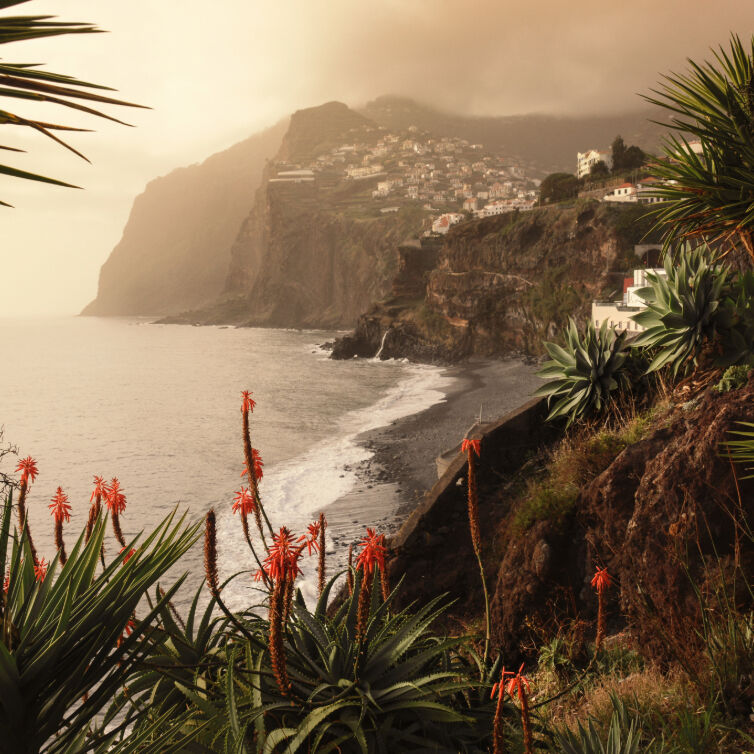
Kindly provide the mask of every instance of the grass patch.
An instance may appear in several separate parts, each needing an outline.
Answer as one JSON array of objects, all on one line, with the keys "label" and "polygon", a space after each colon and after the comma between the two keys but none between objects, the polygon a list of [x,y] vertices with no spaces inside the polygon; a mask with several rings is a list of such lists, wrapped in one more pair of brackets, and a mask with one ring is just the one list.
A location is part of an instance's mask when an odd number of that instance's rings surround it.
[{"label": "grass patch", "polygon": [[513,526],[519,532],[526,530],[538,521],[547,520],[559,525],[572,511],[582,488],[604,471],[623,450],[649,434],[656,424],[658,416],[663,410],[664,406],[657,406],[624,422],[620,426],[613,428],[602,427],[595,431],[583,430],[580,434],[564,438],[552,453],[544,469],[538,474],[527,479],[514,515]]}]

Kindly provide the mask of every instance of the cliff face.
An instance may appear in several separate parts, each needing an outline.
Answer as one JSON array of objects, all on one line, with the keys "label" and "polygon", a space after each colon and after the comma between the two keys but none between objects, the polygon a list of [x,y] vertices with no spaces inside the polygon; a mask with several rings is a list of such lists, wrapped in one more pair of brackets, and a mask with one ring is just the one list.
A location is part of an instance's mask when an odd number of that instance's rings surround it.
[{"label": "cliff face", "polygon": [[620,291],[623,273],[638,261],[633,256],[633,244],[639,242],[648,228],[644,207],[601,204],[587,199],[569,207],[543,208],[524,213],[513,213],[460,224],[449,231],[432,270],[420,272],[424,296],[417,301],[384,300],[361,316],[354,333],[337,342],[332,356],[336,358],[375,354],[385,333],[383,358],[406,357],[422,360],[448,361],[470,356],[497,356],[522,352],[537,353],[543,338],[551,337],[570,315],[585,317],[593,298]]},{"label": "cliff face", "polygon": [[422,212],[412,208],[386,213],[365,206],[377,179],[351,180],[320,170],[314,179],[280,179],[279,174],[307,167],[316,156],[352,137],[366,143],[379,137],[375,125],[340,103],[335,102],[295,113],[274,162],[268,166],[250,212],[244,220],[232,248],[224,296],[217,303],[201,311],[188,313],[181,321],[286,327],[352,327],[367,302],[384,297],[396,268],[395,248],[407,235],[421,228]]},{"label": "cliff face", "polygon": [[148,184],[143,194],[136,198],[121,240],[101,269],[97,297],[81,313],[89,315],[165,315],[209,302],[222,292],[225,283],[232,244],[258,188],[265,161],[279,148],[287,124],[281,123],[195,165],[177,170]]}]

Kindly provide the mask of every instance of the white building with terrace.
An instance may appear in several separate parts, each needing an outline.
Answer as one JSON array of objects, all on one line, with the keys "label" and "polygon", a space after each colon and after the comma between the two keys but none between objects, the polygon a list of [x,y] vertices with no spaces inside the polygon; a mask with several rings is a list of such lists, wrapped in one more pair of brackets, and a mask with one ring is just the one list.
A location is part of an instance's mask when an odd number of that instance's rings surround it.
[{"label": "white building with terrace", "polygon": [[606,320],[609,327],[618,332],[637,333],[646,329],[634,321],[631,317],[646,308],[646,303],[637,294],[638,290],[649,285],[648,272],[658,277],[667,277],[664,268],[643,268],[634,270],[632,276],[624,278],[622,301],[593,301],[592,306],[592,321],[598,330]]},{"label": "white building with terrace", "polygon": [[594,165],[601,161],[604,162],[608,169],[612,169],[612,154],[608,151],[602,151],[594,149],[590,149],[583,153],[577,153],[577,177],[581,178],[589,174]]}]

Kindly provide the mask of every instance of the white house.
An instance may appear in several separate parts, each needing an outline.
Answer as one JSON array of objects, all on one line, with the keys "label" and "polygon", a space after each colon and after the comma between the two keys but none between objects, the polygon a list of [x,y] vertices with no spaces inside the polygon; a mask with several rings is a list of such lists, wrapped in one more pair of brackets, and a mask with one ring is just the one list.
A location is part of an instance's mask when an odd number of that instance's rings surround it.
[{"label": "white house", "polygon": [[592,306],[592,320],[597,330],[601,327],[603,322],[607,321],[609,327],[619,332],[627,331],[631,333],[643,331],[643,327],[631,319],[631,317],[646,308],[646,304],[637,294],[637,290],[650,284],[646,273],[651,273],[659,277],[665,277],[667,272],[662,268],[643,269],[634,269],[632,277],[624,278],[623,295],[622,301],[593,301]]},{"label": "white house", "polygon": [[459,213],[446,213],[437,218],[432,224],[432,233],[446,234],[451,226],[460,222],[464,219],[464,215]]},{"label": "white house", "polygon": [[580,178],[589,174],[593,165],[601,161],[605,163],[608,169],[612,169],[612,157],[611,152],[591,149],[583,153],[577,152],[577,177]]},{"label": "white house", "polygon": [[603,197],[603,201],[607,202],[630,203],[635,203],[638,201],[637,188],[635,185],[629,182],[625,182],[617,187],[611,192]]}]

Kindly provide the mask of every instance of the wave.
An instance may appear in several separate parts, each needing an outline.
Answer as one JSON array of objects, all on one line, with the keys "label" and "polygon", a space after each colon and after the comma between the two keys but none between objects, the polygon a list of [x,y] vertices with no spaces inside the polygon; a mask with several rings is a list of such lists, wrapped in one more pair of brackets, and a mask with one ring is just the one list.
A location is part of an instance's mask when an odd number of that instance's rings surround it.
[{"label": "wave", "polygon": [[[260,489],[267,512],[273,522],[283,522],[297,534],[302,533],[320,512],[353,490],[360,483],[355,468],[374,454],[358,442],[359,436],[368,431],[386,426],[404,417],[419,413],[446,399],[446,390],[451,381],[440,368],[422,365],[410,365],[407,375],[370,406],[348,412],[341,419],[332,439],[315,446],[300,456],[267,468]],[[219,532],[223,543],[221,561],[225,560],[223,572],[236,571],[239,555],[246,561],[248,552],[239,522],[227,509],[219,522]],[[248,606],[252,591],[247,579],[237,579],[229,585],[227,601],[236,609]],[[328,563],[333,574],[333,563],[345,564],[346,548],[336,546],[336,540],[345,541],[344,532],[329,526],[327,538]],[[304,563],[304,575],[298,584],[307,601],[316,594],[316,570],[313,559]],[[348,528],[362,531],[372,521],[360,521]],[[380,368],[381,362],[374,362],[374,368]]]}]

